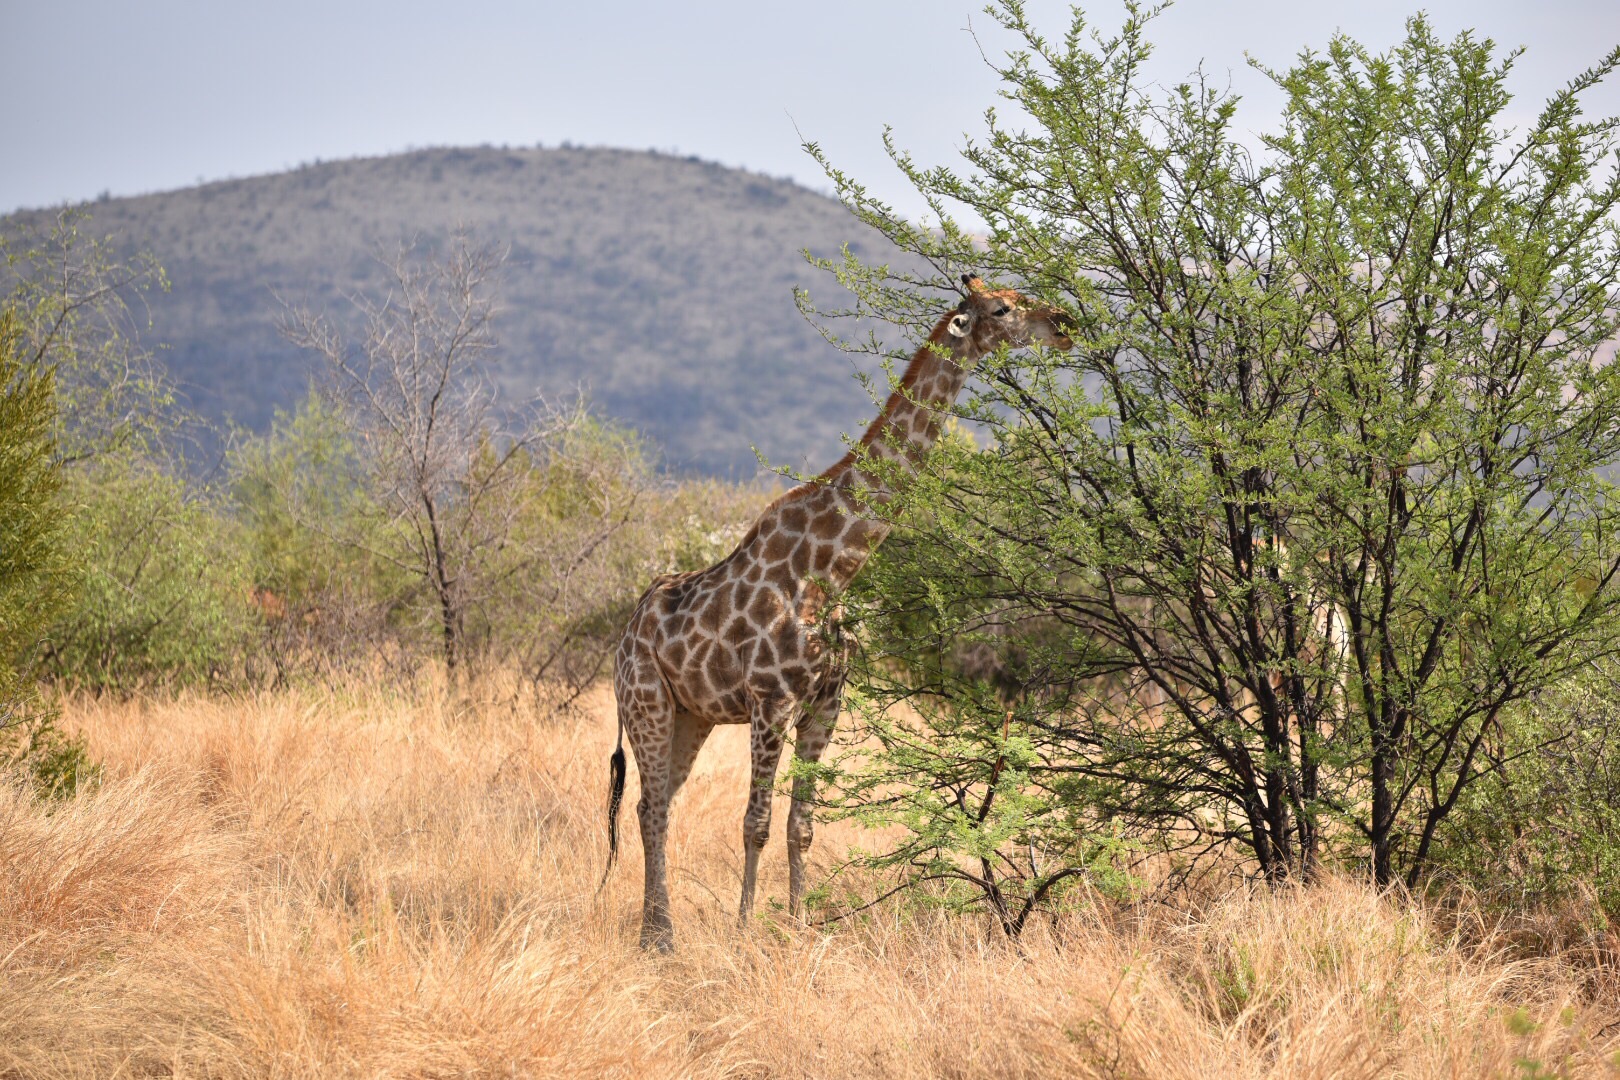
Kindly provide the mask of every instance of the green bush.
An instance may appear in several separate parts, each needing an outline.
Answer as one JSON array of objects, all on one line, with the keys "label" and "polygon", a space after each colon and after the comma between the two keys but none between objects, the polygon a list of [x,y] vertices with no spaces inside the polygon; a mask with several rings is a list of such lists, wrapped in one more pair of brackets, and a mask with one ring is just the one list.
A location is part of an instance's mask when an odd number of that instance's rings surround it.
[{"label": "green bush", "polygon": [[412,664],[414,655],[400,655],[401,624],[410,622],[408,610],[413,598],[410,577],[382,554],[391,548],[390,525],[369,493],[351,430],[339,410],[313,389],[294,414],[278,413],[269,433],[241,440],[229,459],[231,510],[240,525],[252,583],[258,641],[247,672],[250,678],[284,681],[299,671],[365,669],[381,658]]},{"label": "green bush", "polygon": [[65,683],[98,691],[205,682],[238,675],[252,637],[254,622],[243,530],[213,502],[149,459],[136,455],[109,455],[70,475],[65,491],[72,510],[67,533],[78,562],[76,600],[50,631],[50,671]]},{"label": "green bush", "polygon": [[[528,684],[575,691],[598,676],[634,602],[654,574],[705,566],[728,553],[766,494],[762,490],[710,481],[668,482],[657,477],[649,448],[637,434],[578,408],[554,416],[547,436],[507,456],[489,439],[475,446],[467,466],[468,490],[480,493],[475,506],[464,496],[444,499],[442,521],[446,543],[455,556],[463,658],[479,672],[516,671]],[[387,512],[345,412],[314,391],[293,415],[280,415],[270,433],[243,441],[231,458],[231,489],[260,614],[260,653],[283,679],[298,670],[386,658],[409,670],[439,654],[438,603],[409,556],[414,535]]]},{"label": "green bush", "polygon": [[39,656],[40,630],[67,601],[72,580],[60,497],[61,469],[55,457],[57,416],[54,375],[50,368],[31,363],[23,348],[24,336],[10,309],[0,310],[0,769],[24,772],[43,793],[69,792],[95,772],[79,741],[64,737],[55,726],[55,711],[37,692],[35,677]]},{"label": "green bush", "polygon": [[230,459],[231,491],[234,509],[243,527],[255,585],[271,591],[295,612],[323,602],[335,588],[375,572],[364,552],[365,539],[353,537],[355,522],[374,516],[365,495],[352,437],[340,413],[313,389],[293,414],[278,413],[269,434],[246,439],[236,448]]},{"label": "green bush", "polygon": [[[168,287],[161,268],[148,256],[119,257],[115,243],[82,230],[88,215],[73,209],[59,214],[47,230],[0,229],[8,303],[16,309],[16,341],[34,377],[50,383],[53,468],[61,473],[60,546],[69,556],[60,569],[72,601],[33,623],[46,639],[43,671],[75,686],[104,689],[212,678],[240,664],[251,620],[233,523],[182,479],[181,431],[188,422],[162,364],[140,344],[140,320],[128,304],[145,289]],[[82,771],[83,762],[67,752],[48,754],[41,781],[57,787]]]},{"label": "green bush", "polygon": [[30,364],[21,352],[21,332],[10,309],[0,311],[0,721],[25,693],[41,626],[64,599],[67,577],[60,503],[61,470],[55,459],[55,382],[50,371]]},{"label": "green bush", "polygon": [[1620,921],[1620,667],[1611,661],[1595,664],[1508,714],[1489,749],[1484,779],[1466,790],[1447,824],[1438,863],[1443,874],[1484,892],[1489,898],[1514,907],[1582,902],[1595,892],[1603,918]]}]

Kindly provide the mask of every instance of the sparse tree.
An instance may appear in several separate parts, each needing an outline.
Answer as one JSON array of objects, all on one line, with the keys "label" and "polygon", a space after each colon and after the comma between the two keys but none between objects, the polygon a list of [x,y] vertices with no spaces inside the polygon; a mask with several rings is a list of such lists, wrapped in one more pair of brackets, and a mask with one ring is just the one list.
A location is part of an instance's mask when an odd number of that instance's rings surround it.
[{"label": "sparse tree", "polygon": [[[352,427],[370,504],[387,519],[344,537],[409,575],[426,595],[442,660],[453,675],[465,666],[473,649],[496,642],[489,613],[527,598],[540,603],[601,551],[605,540],[624,525],[641,488],[631,472],[614,484],[586,484],[578,472],[558,467],[558,453],[586,422],[582,408],[502,409],[489,370],[496,344],[492,326],[499,256],[462,235],[440,260],[421,260],[405,249],[386,261],[393,289],[384,298],[355,300],[364,328],[354,349],[330,320],[305,309],[290,309],[284,328],[290,340],[323,356],[332,377],[331,389]],[[546,500],[568,497],[591,500],[591,527],[566,533],[543,525]]]},{"label": "sparse tree", "polygon": [[140,341],[139,303],[147,289],[167,289],[167,279],[160,265],[149,255],[120,256],[111,237],[97,237],[87,232],[88,212],[69,208],[55,215],[46,231],[10,223],[0,232],[6,294],[20,335],[20,356],[30,367],[51,372],[58,399],[56,449],[59,459],[68,464],[87,462],[113,451],[148,449],[175,426],[174,391],[165,371]]}]

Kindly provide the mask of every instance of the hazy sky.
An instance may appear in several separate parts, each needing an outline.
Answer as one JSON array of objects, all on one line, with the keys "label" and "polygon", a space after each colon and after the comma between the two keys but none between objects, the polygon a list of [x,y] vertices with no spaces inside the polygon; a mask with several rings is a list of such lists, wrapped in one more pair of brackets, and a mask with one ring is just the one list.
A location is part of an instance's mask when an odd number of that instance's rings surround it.
[{"label": "hazy sky", "polygon": [[[310,160],[377,154],[430,145],[572,143],[672,150],[825,187],[801,151],[795,127],[877,191],[911,207],[881,152],[883,125],[923,163],[948,161],[994,99],[995,81],[978,52],[998,53],[1010,43],[973,0],[740,0],[551,2],[276,0],[0,0],[0,24],[8,53],[0,74],[0,212],[112,194],[132,194],[284,169]],[[1270,65],[1286,66],[1302,47],[1323,45],[1337,28],[1379,49],[1394,43],[1416,1],[1329,5],[1300,0],[1182,0],[1155,24],[1156,77],[1172,81],[1199,63],[1246,95],[1240,126],[1268,128],[1278,100],[1244,62],[1244,50]],[[1514,83],[1525,118],[1546,94],[1620,42],[1620,0],[1440,0],[1426,8],[1444,36],[1470,26],[1501,44],[1528,46]],[[1028,10],[1055,37],[1067,24],[1067,3],[1029,0]],[[1612,80],[1590,98],[1593,108],[1620,114],[1620,80]],[[1117,28],[1120,4],[1089,4],[1093,26]]]}]

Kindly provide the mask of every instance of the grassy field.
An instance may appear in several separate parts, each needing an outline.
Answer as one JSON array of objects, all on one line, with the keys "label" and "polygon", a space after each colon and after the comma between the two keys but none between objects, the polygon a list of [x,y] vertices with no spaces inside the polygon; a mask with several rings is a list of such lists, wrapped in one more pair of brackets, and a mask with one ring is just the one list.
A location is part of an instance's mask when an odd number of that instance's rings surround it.
[{"label": "grassy field", "polygon": [[[632,813],[625,862],[596,896],[605,850],[603,815],[614,714],[603,690],[574,718],[537,725],[519,708],[446,706],[440,697],[363,689],[345,693],[295,691],[252,698],[69,702],[66,718],[106,768],[100,787],[54,806],[0,788],[0,1077],[114,1076],[959,1077],[1427,1077],[1620,1075],[1620,982],[1575,951],[1533,956],[1508,929],[1469,928],[1343,880],[1275,894],[1238,892],[1189,908],[1097,909],[1034,928],[1016,951],[986,925],[892,902],[829,933],[789,924],[769,900],[785,896],[784,805],[764,864],[762,917],[745,932],[734,927],[747,742],[741,729],[716,733],[676,808],[671,858],[679,950],[672,958],[643,957],[635,947],[641,875]],[[816,840],[823,869],[855,837],[849,827],[822,827]]]}]

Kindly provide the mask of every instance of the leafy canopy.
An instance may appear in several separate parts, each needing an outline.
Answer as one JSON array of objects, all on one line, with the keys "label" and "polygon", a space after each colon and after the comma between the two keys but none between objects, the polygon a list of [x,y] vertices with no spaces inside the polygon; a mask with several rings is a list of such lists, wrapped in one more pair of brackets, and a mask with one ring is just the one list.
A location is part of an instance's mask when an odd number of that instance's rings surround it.
[{"label": "leafy canopy", "polygon": [[[982,438],[944,441],[905,496],[884,509],[901,528],[867,575],[859,606],[871,645],[857,679],[880,750],[843,776],[844,807],[919,829],[910,815],[1016,759],[1028,825],[995,840],[1003,872],[1031,881],[1029,866],[1084,865],[1092,839],[1119,829],[1190,856],[1237,846],[1268,876],[1308,873],[1326,855],[1367,863],[1380,882],[1421,876],[1443,821],[1492,757],[1504,710],[1620,642],[1620,524],[1607,471],[1620,459],[1620,375],[1607,345],[1620,329],[1617,120],[1585,118],[1580,95],[1620,64],[1618,49],[1549,100],[1529,130],[1504,125],[1513,59],[1467,31],[1445,41],[1418,15],[1395,48],[1378,54],[1343,36],[1271,76],[1287,97],[1280,123],[1253,153],[1234,132],[1235,98],[1197,76],[1165,89],[1144,77],[1151,15],[1134,7],[1117,36],[1091,36],[1079,11],[1060,40],[1043,37],[1016,0],[989,9],[1016,43],[998,68],[1011,112],[989,111],[960,168],[920,166],[896,150],[893,159],[927,200],[938,223],[908,222],[834,166],[827,171],[851,210],[939,271],[919,278],[847,258],[831,267],[859,296],[853,311],[917,329],[949,302],[956,273],[973,268],[1066,309],[1075,320],[1073,351],[1005,353],[985,359],[960,414]],[[972,844],[935,836],[913,866],[974,865]],[[930,765],[905,750],[942,736],[970,742]],[[928,707],[905,722],[890,708],[902,699]],[[1001,739],[1008,707],[1022,742]]]}]

